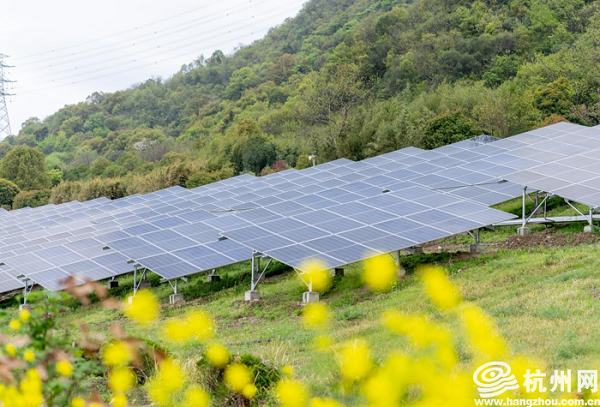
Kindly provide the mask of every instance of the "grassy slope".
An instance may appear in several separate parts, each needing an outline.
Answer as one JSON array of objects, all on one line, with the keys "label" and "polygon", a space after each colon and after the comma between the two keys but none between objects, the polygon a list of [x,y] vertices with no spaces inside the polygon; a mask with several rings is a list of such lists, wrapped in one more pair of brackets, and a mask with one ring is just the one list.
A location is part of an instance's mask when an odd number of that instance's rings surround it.
[{"label": "grassy slope", "polygon": [[[481,306],[494,317],[514,352],[528,355],[546,361],[548,369],[560,368],[581,369],[598,368],[597,361],[600,355],[600,343],[594,340],[600,335],[600,283],[597,278],[600,261],[597,244],[572,247],[531,249],[493,252],[479,257],[456,257],[445,265],[453,275],[452,279],[460,288],[465,299]],[[327,372],[334,368],[334,356],[318,354],[312,351],[311,334],[302,328],[299,317],[301,295],[303,288],[292,272],[268,278],[260,287],[263,298],[259,303],[247,304],[242,301],[245,285],[219,291],[206,298],[178,307],[165,306],[163,320],[180,316],[192,307],[201,307],[218,319],[218,339],[228,344],[235,353],[252,352],[277,365],[291,364],[311,383],[318,394],[327,394],[333,379]],[[391,347],[403,347],[405,342],[381,329],[379,319],[382,312],[392,308],[410,312],[426,312],[447,324],[456,332],[458,349],[463,360],[469,360],[468,351],[461,347],[460,333],[455,321],[444,319],[437,314],[422,292],[420,283],[415,278],[407,278],[393,293],[373,295],[360,285],[360,265],[355,264],[348,267],[344,278],[337,281],[333,289],[321,298],[332,307],[335,317],[331,331],[336,343],[358,336],[364,337],[372,344],[375,354],[380,357],[388,353]],[[106,332],[108,325],[118,319],[125,322],[119,314],[94,305],[80,308],[63,318],[87,323],[100,332]],[[190,345],[172,348],[178,356],[191,362],[199,357],[201,350]],[[156,327],[145,329],[127,326],[131,332],[161,343]],[[514,228],[503,228],[498,231],[483,233],[483,241],[493,241],[514,233]],[[152,289],[166,302],[171,288],[163,285]],[[558,228],[559,233],[581,232],[581,223]],[[234,276],[247,272],[249,265],[241,264],[226,271]],[[247,342],[267,338],[275,340],[262,343]],[[131,277],[122,279],[122,285],[131,284]],[[454,241],[469,243],[464,237],[458,237]],[[189,284],[200,281],[201,277],[194,277]]]}]

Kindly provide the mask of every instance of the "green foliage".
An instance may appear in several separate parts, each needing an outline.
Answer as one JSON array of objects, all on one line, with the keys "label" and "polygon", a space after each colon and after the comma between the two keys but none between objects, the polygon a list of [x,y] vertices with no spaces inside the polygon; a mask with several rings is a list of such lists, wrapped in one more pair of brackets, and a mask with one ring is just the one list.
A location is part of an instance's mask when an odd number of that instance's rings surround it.
[{"label": "green foliage", "polygon": [[552,114],[565,115],[571,113],[573,92],[570,84],[567,78],[561,77],[556,80],[535,91],[535,104],[537,108],[547,116]]},{"label": "green foliage", "polygon": [[425,134],[422,144],[425,149],[433,149],[441,146],[477,136],[481,133],[473,122],[465,117],[461,111],[455,111],[441,115],[430,120],[427,124],[424,130]]},{"label": "green foliage", "polygon": [[30,147],[14,147],[2,160],[0,170],[0,177],[10,180],[17,184],[23,190],[37,190],[47,188],[51,186],[51,182],[47,172],[44,154],[38,150]]},{"label": "green foliage", "polygon": [[451,258],[451,254],[443,250],[441,253],[414,254],[410,256],[402,257],[400,259],[400,264],[404,269],[407,275],[413,274],[416,269],[420,266],[431,264],[443,264],[448,262]]},{"label": "green foliage", "polygon": [[51,181],[51,186],[54,187],[61,183],[63,179],[63,172],[56,168],[48,171],[48,175]]},{"label": "green foliage", "polygon": [[16,195],[14,199],[13,205],[13,209],[18,209],[26,207],[34,208],[48,204],[51,193],[51,190],[42,190],[38,191],[23,191]]},{"label": "green foliage", "polygon": [[298,170],[301,170],[312,166],[312,163],[309,158],[308,155],[303,154],[298,157],[298,158],[296,162],[296,167],[294,167]]},{"label": "green foliage", "polygon": [[0,179],[0,205],[9,207],[12,207],[15,197],[20,193],[20,189],[17,185],[10,181],[5,179]]}]

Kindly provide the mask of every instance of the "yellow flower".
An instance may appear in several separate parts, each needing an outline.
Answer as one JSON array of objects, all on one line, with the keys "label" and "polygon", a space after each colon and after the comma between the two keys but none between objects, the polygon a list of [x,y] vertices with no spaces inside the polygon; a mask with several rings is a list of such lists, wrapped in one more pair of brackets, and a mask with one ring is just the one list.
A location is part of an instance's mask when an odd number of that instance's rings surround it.
[{"label": "yellow flower", "polygon": [[31,350],[26,350],[23,355],[23,359],[28,362],[33,362],[35,359],[35,353]]},{"label": "yellow flower", "polygon": [[71,402],[71,407],[85,407],[85,400],[79,397],[74,397]]},{"label": "yellow flower", "polygon": [[330,399],[316,398],[312,398],[310,402],[310,407],[343,407],[342,404],[341,404],[334,400]]},{"label": "yellow flower", "polygon": [[212,336],[214,331],[214,320],[207,314],[200,311],[191,311],[183,321],[173,320],[167,322],[164,327],[163,333],[168,339],[174,342],[186,342],[192,340],[204,340]]},{"label": "yellow flower", "polygon": [[258,390],[255,385],[250,383],[251,384],[246,384],[243,388],[241,394],[247,399],[251,399],[256,394]]},{"label": "yellow flower", "polygon": [[114,395],[111,401],[111,404],[115,407],[126,407],[128,402],[127,397],[123,394],[119,393]]},{"label": "yellow flower", "polygon": [[489,317],[479,308],[473,305],[469,305],[462,308],[460,312],[460,317],[469,339],[469,343],[480,356],[484,357],[488,357],[492,360],[502,357],[506,351],[506,347],[504,342],[496,327]]},{"label": "yellow flower", "polygon": [[225,346],[218,344],[210,344],[206,350],[206,356],[209,362],[214,366],[220,368],[224,368],[228,364],[230,359],[230,355],[228,350]]},{"label": "yellow flower", "polygon": [[333,344],[333,340],[330,336],[324,335],[323,336],[319,336],[314,339],[313,344],[313,345],[317,351],[322,352],[329,352]]},{"label": "yellow flower", "polygon": [[348,342],[343,346],[338,357],[338,362],[339,362],[342,374],[347,379],[353,381],[361,380],[367,376],[372,367],[372,363],[368,344],[363,339],[356,339],[356,340]]},{"label": "yellow flower", "polygon": [[107,366],[113,367],[118,366],[125,365],[133,360],[133,350],[130,345],[126,342],[122,341],[113,342],[103,349],[102,354],[102,358],[104,362]]},{"label": "yellow flower", "polygon": [[149,290],[141,290],[130,300],[132,301],[125,304],[125,312],[126,316],[143,325],[146,325],[158,318],[160,307],[156,298]]},{"label": "yellow flower", "polygon": [[227,385],[234,391],[241,394],[245,385],[253,383],[253,375],[251,370],[246,365],[242,364],[234,364],[227,367],[224,374],[224,379]]},{"label": "yellow flower", "polygon": [[288,377],[292,377],[294,374],[294,368],[290,365],[286,365],[281,369],[282,374]]},{"label": "yellow flower", "polygon": [[455,307],[460,303],[461,299],[460,293],[458,291],[448,278],[446,273],[441,267],[426,266],[421,269],[426,292],[436,307],[443,311],[451,309]]},{"label": "yellow flower", "polygon": [[113,392],[118,393],[124,393],[128,391],[134,384],[135,380],[135,376],[131,370],[127,368],[123,367],[119,367],[110,372],[108,378],[109,386]]},{"label": "yellow flower", "polygon": [[14,319],[12,320],[11,320],[9,324],[9,328],[13,330],[20,330],[21,328],[21,324],[19,320]]},{"label": "yellow flower", "polygon": [[21,320],[24,321],[24,322],[29,320],[30,318],[30,311],[26,309],[24,309],[20,311],[19,315]]},{"label": "yellow flower", "polygon": [[96,401],[89,403],[89,407],[104,407],[104,404],[99,402],[94,402]]},{"label": "yellow flower", "polygon": [[60,360],[56,365],[56,372],[65,377],[69,377],[72,375],[73,371],[73,367],[71,363],[67,360]]},{"label": "yellow flower", "polygon": [[277,383],[275,391],[277,398],[283,407],[305,407],[308,399],[308,395],[303,385],[298,381],[291,379],[284,379]]},{"label": "yellow flower", "polygon": [[382,292],[389,291],[397,280],[398,270],[397,266],[393,260],[389,255],[381,255],[366,259],[364,263],[364,269],[362,275],[363,282],[372,290],[376,292]]},{"label": "yellow flower", "polygon": [[302,314],[303,318],[304,325],[309,328],[315,328],[322,327],[326,326],[329,322],[331,315],[330,311],[326,304],[322,303],[311,303],[306,306]]},{"label": "yellow flower", "polygon": [[5,349],[8,355],[10,356],[14,356],[16,355],[17,349],[15,345],[9,343],[5,345]]},{"label": "yellow flower", "polygon": [[323,292],[330,288],[332,283],[332,279],[331,275],[324,264],[319,261],[313,260],[308,260],[302,264],[301,269],[305,271],[303,275],[303,280],[310,285],[313,291],[319,292]]},{"label": "yellow flower", "polygon": [[187,390],[185,398],[185,402],[181,407],[208,407],[210,403],[210,396],[204,390],[197,386],[192,386]]},{"label": "yellow flower", "polygon": [[158,404],[166,404],[170,399],[172,395],[183,387],[184,381],[184,373],[180,367],[172,359],[166,359],[161,361],[157,374],[152,378],[148,386],[148,394],[153,401]]}]

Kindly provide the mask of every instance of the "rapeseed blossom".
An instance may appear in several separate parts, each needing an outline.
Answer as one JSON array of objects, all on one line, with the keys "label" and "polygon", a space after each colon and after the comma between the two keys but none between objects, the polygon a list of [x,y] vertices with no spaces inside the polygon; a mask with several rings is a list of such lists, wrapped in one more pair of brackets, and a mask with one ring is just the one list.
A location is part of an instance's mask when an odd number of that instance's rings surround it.
[{"label": "rapeseed blossom", "polygon": [[224,346],[220,344],[214,343],[208,346],[205,352],[206,357],[210,363],[214,366],[218,368],[224,368],[228,364],[230,359],[230,355],[228,349]]},{"label": "rapeseed blossom", "polygon": [[449,310],[457,306],[461,300],[460,294],[454,285],[450,282],[443,268],[431,266],[426,266],[419,270],[422,274],[422,278],[425,285],[425,291],[436,307],[443,311]]},{"label": "rapeseed blossom", "polygon": [[124,341],[116,341],[111,343],[105,347],[102,353],[102,358],[104,362],[107,366],[113,367],[118,366],[125,365],[129,363],[133,360],[133,350],[131,347],[131,345]]},{"label": "rapeseed blossom", "polygon": [[379,255],[365,260],[362,276],[363,281],[372,291],[379,292],[389,291],[397,280],[398,272],[398,267],[390,256],[386,255]]},{"label": "rapeseed blossom", "polygon": [[125,315],[142,325],[146,325],[156,320],[160,311],[160,307],[157,298],[148,290],[139,290],[134,297],[130,297],[130,301],[126,302],[125,307]]},{"label": "rapeseed blossom", "polygon": [[306,327],[313,328],[323,328],[327,326],[331,318],[331,313],[329,309],[326,304],[319,302],[321,303],[313,303],[306,305],[303,312],[302,317],[303,322]]},{"label": "rapeseed blossom", "polygon": [[373,365],[368,344],[364,339],[356,339],[355,340],[347,342],[343,345],[338,355],[338,361],[342,375],[346,379],[352,381],[356,381],[364,379],[371,370]]},{"label": "rapeseed blossom", "polygon": [[198,386],[191,386],[186,390],[184,405],[183,403],[182,407],[208,407],[210,403],[210,397],[208,393]]},{"label": "rapeseed blossom", "polygon": [[327,268],[324,264],[317,260],[310,260],[302,263],[301,269],[305,271],[303,278],[306,283],[310,285],[312,291],[319,292],[324,292],[330,288],[332,283],[332,278],[330,273]]},{"label": "rapeseed blossom", "polygon": [[225,371],[224,376],[225,383],[227,384],[230,389],[237,393],[242,394],[244,387],[249,384],[252,384],[254,378],[253,377],[252,372],[249,367],[243,364],[233,364],[228,366]]},{"label": "rapeseed blossom", "polygon": [[65,377],[69,377],[72,375],[73,371],[73,367],[71,363],[67,360],[60,360],[56,365],[56,370],[60,375]]},{"label": "rapeseed blossom", "polygon": [[307,392],[303,385],[300,382],[293,379],[284,379],[277,383],[275,391],[276,397],[283,407],[305,407],[309,397]]}]

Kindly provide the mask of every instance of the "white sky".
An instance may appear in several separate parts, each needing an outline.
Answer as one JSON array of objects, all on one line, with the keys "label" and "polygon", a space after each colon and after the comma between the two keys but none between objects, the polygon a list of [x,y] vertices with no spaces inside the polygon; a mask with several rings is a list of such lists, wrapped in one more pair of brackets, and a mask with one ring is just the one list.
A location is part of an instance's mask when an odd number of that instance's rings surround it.
[{"label": "white sky", "polygon": [[96,91],[108,92],[126,88],[152,77],[167,78],[202,54],[208,57],[218,49],[230,54],[238,44],[247,44],[264,36],[268,29],[297,14],[305,0],[224,0],[27,0],[1,0],[0,5],[0,52],[11,57],[4,62],[15,67],[5,71],[5,76],[18,82],[5,90],[17,95],[7,99],[12,132],[16,134],[25,120],[34,116],[42,119],[65,105],[85,100],[87,96]]}]

